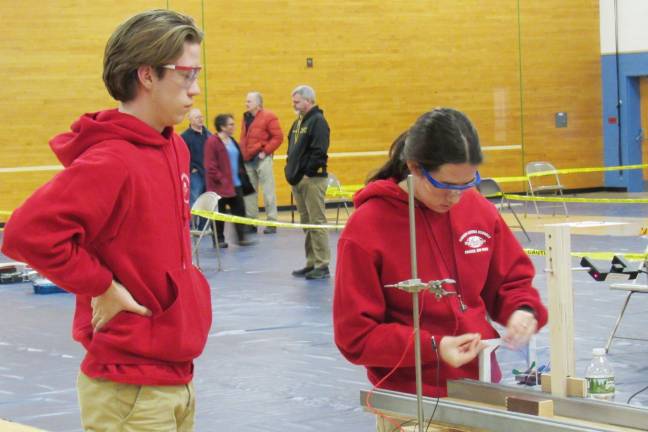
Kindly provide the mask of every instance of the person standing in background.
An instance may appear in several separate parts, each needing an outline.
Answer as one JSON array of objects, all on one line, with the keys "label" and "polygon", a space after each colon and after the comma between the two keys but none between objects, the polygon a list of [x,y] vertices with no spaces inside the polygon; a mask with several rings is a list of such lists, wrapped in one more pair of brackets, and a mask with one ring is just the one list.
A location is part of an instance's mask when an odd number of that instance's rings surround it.
[{"label": "person standing in background", "polygon": [[[277,116],[273,113],[263,108],[263,98],[260,92],[249,92],[246,98],[246,111],[243,116],[240,139],[240,145],[245,163],[245,168],[256,192],[245,197],[245,207],[247,216],[254,219],[258,218],[259,209],[258,204],[258,195],[259,185],[263,190],[264,203],[267,220],[277,221],[277,209],[274,176],[273,171],[273,154],[283,142],[283,134]],[[276,234],[276,227],[269,226],[264,229],[264,234]],[[256,232],[256,227],[249,226],[250,232]]]},{"label": "person standing in background", "polygon": [[204,125],[204,119],[200,110],[196,108],[189,110],[188,118],[190,122],[190,126],[181,135],[188,147],[190,152],[190,208],[200,195],[206,190],[205,185],[205,172],[203,160],[205,142],[212,135]]},{"label": "person standing in background", "polygon": [[[322,110],[315,104],[315,92],[310,86],[300,85],[292,91],[292,104],[299,117],[293,123],[288,136],[289,143],[285,173],[286,179],[291,186],[302,224],[326,224],[325,203],[325,195],[327,187],[327,165],[330,130]],[[293,276],[309,279],[326,279],[330,277],[329,267],[330,253],[328,234],[325,229],[305,229],[306,236],[305,243],[306,263],[305,267],[292,272]]]},{"label": "person standing in background", "polygon": [[[236,216],[245,217],[245,209],[243,199],[245,193],[250,194],[254,193],[245,169],[243,165],[243,159],[238,145],[232,137],[236,126],[233,116],[229,114],[220,114],[215,117],[214,124],[217,133],[209,138],[205,144],[204,162],[206,173],[206,189],[217,193],[221,197],[218,202],[218,211],[222,213],[229,207],[232,214]],[[246,238],[245,225],[239,224],[234,224],[237,236],[237,245],[242,246],[247,246],[255,243]],[[224,235],[224,221],[216,221],[217,238],[220,248],[228,248]]]}]

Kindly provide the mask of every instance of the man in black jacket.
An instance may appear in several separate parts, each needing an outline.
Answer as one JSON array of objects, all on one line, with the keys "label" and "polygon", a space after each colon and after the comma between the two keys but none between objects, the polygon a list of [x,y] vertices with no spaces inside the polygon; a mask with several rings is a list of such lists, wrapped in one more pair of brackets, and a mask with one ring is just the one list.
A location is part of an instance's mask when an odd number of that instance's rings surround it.
[{"label": "man in black jacket", "polygon": [[[315,92],[310,86],[300,85],[292,93],[292,103],[299,116],[290,129],[288,136],[288,150],[285,176],[292,189],[302,224],[325,224],[326,220],[324,199],[327,187],[327,165],[330,130],[321,110],[315,103]],[[330,253],[328,234],[325,229],[306,229],[305,249],[306,253],[306,267],[292,272],[293,276],[309,279],[325,279],[330,277],[329,269]]]}]

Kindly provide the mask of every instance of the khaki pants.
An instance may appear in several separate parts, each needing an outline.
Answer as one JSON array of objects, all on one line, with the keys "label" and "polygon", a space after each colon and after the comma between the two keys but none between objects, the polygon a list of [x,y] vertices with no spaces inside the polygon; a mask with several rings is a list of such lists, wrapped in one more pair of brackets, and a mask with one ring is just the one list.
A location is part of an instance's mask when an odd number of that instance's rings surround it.
[{"label": "khaki pants", "polygon": [[87,432],[142,432],[146,431],[167,432],[190,432],[194,430],[195,400],[193,384],[170,386],[144,386],[118,383],[106,380],[91,378],[80,372],[78,376],[77,386],[83,429]]},{"label": "khaki pants", "polygon": [[257,220],[259,211],[258,198],[259,184],[263,190],[264,204],[267,220],[277,221],[277,209],[275,187],[272,158],[272,156],[267,156],[261,160],[257,158],[244,164],[247,173],[254,188],[257,192],[244,197],[246,216]]},{"label": "khaki pants", "polygon": [[[324,200],[327,187],[327,177],[304,177],[297,185],[292,187],[293,194],[300,216],[301,223],[306,224],[326,224],[325,204]],[[319,268],[328,266],[330,259],[330,251],[328,235],[326,229],[303,229],[306,234],[305,245],[305,250],[308,267],[312,267]]]}]

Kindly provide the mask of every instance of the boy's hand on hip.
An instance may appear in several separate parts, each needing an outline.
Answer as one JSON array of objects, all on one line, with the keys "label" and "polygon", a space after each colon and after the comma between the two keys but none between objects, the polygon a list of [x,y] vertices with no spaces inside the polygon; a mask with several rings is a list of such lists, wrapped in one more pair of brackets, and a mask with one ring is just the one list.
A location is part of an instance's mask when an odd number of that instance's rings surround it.
[{"label": "boy's hand on hip", "polygon": [[113,280],[110,286],[102,295],[92,298],[91,302],[92,312],[92,319],[91,323],[94,331],[99,331],[115,316],[120,312],[125,311],[134,313],[145,316],[151,316],[151,311],[145,307],[137,303],[128,290],[121,284]]}]

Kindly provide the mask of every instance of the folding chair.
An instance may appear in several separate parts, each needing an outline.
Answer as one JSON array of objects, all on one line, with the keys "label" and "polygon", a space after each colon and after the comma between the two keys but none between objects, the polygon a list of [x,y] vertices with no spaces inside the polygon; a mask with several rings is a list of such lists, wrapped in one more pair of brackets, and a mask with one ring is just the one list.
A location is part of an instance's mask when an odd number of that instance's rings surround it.
[{"label": "folding chair", "polygon": [[[637,283],[641,274],[645,275],[648,268],[648,261],[643,261],[639,268],[640,270],[639,275],[632,283],[619,283],[610,285],[610,288],[618,290],[628,291],[625,301],[618,316],[614,327],[608,339],[605,347],[606,353],[609,352],[613,339],[626,339],[633,340],[648,341],[646,338],[636,338],[617,336],[615,335],[619,327],[631,297],[636,293],[648,293],[648,284],[641,284]],[[648,254],[648,246],[644,252]]]},{"label": "folding chair", "polygon": [[[202,239],[206,234],[212,235],[214,238],[216,232],[214,220],[208,219],[201,230],[191,230],[192,239],[196,239],[193,246],[192,255],[196,260],[196,264],[200,269],[199,254],[199,246]],[[216,192],[205,192],[199,196],[192,207],[192,210],[213,211],[217,211],[220,197]],[[220,252],[218,241],[215,242],[218,266],[218,271],[222,270]]]},{"label": "folding chair", "polygon": [[[561,183],[556,169],[551,163],[543,161],[537,162],[529,162],[526,166],[525,171],[527,178],[527,196],[535,197],[538,195],[545,195],[552,194],[558,197],[563,197],[563,193],[564,187]],[[565,202],[561,202],[564,210],[564,214],[568,217],[568,210]],[[537,201],[534,200],[533,202],[537,215],[540,215]],[[555,208],[560,207],[560,203],[550,206],[554,208],[553,215],[556,216]],[[526,204],[525,206],[525,216],[526,214]]]},{"label": "folding chair", "polygon": [[329,198],[325,198],[325,204],[330,203],[335,204],[337,208],[336,221],[336,225],[339,223],[340,205],[343,205],[348,218],[349,216],[348,199],[339,194],[343,192],[341,183],[335,175],[329,172],[327,182],[327,194],[329,190],[335,191],[336,195]]},{"label": "folding chair", "polygon": [[512,213],[518,224],[517,226],[511,226],[513,227],[520,227],[529,242],[531,240],[526,230],[522,224],[518,216],[511,205],[510,201],[505,197],[498,183],[493,178],[483,178],[477,188],[481,195],[492,201],[499,201],[494,203],[497,209],[501,212],[502,208],[507,208]]}]

